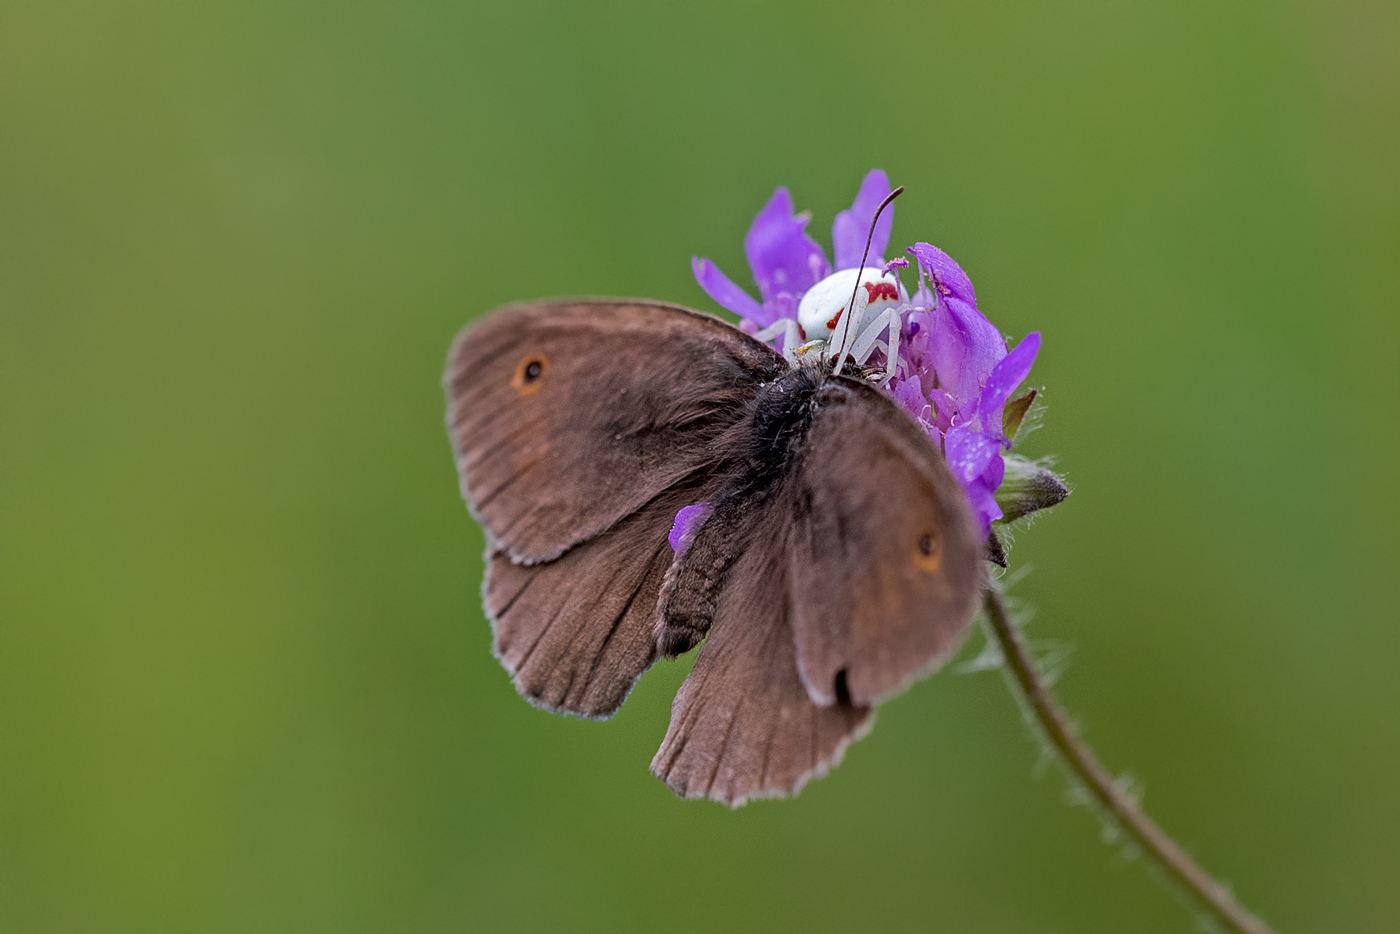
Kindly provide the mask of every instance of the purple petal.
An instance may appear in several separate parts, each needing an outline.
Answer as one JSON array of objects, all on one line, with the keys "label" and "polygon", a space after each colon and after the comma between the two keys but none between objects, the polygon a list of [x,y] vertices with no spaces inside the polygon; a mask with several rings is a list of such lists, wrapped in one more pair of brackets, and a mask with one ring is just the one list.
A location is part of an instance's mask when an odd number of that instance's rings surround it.
[{"label": "purple petal", "polygon": [[919,379],[915,377],[893,381],[890,387],[890,393],[896,402],[917,420],[927,427],[932,427],[932,415],[931,406],[921,387]]},{"label": "purple petal", "polygon": [[968,482],[963,483],[963,488],[979,524],[983,538],[989,534],[991,522],[1003,517],[1004,513],[995,498],[995,492],[1003,482],[1005,473],[1005,463],[993,440],[995,453],[979,476]]},{"label": "purple petal", "polygon": [[952,395],[965,421],[973,416],[984,383],[997,363],[1007,354],[1003,336],[975,307],[956,298],[940,301],[931,315],[930,359],[938,379],[938,386]]},{"label": "purple petal", "polygon": [[999,451],[991,460],[982,473],[980,478],[993,493],[1001,486],[1005,476],[1005,463]]},{"label": "purple petal", "polygon": [[1039,332],[1032,332],[994,366],[983,388],[978,408],[984,428],[999,431],[1001,424],[1001,411],[1010,396],[1029,373],[1039,350],[1041,341]]},{"label": "purple petal", "polygon": [[777,294],[771,299],[763,303],[764,313],[774,322],[783,318],[796,320],[801,296],[784,291]]},{"label": "purple petal", "polygon": [[700,503],[682,507],[676,514],[672,529],[668,535],[668,541],[673,551],[679,553],[688,545],[696,527],[702,522],[711,507],[706,503]]},{"label": "purple petal", "polygon": [[932,314],[915,308],[904,315],[900,341],[900,356],[906,367],[906,377],[918,377],[925,397],[935,384],[931,354]]},{"label": "purple petal", "polygon": [[917,259],[933,280],[935,290],[944,296],[956,297],[976,307],[975,293],[970,279],[957,263],[943,251],[929,243],[919,242],[908,249]]},{"label": "purple petal", "polygon": [[1002,517],[1003,513],[996,501],[993,492],[981,478],[967,484],[963,484],[963,488],[978,524],[983,538],[990,534],[991,522]]},{"label": "purple petal", "polygon": [[945,457],[952,473],[965,487],[980,478],[994,458],[999,456],[1000,446],[997,441],[965,426],[954,426],[945,434]]},{"label": "purple petal", "polygon": [[782,291],[800,295],[831,272],[822,247],[805,234],[805,228],[811,217],[794,215],[791,197],[785,187],[779,187],[756,217],[745,238],[745,252],[763,300],[768,301]]},{"label": "purple petal", "polygon": [[[884,170],[874,169],[866,175],[851,208],[837,214],[832,227],[835,270],[854,268],[859,265],[864,254],[872,220],[880,204],[891,192],[889,180]],[[892,204],[884,211],[875,227],[869,248],[871,257],[882,257],[890,240],[894,212]]]},{"label": "purple petal", "polygon": [[930,313],[918,308],[914,308],[902,315],[903,323],[901,330],[901,339],[902,343],[912,339],[930,330],[932,326],[932,319]]},{"label": "purple petal", "polygon": [[772,324],[771,320],[764,320],[764,312],[761,305],[740,287],[725,276],[709,259],[692,256],[692,269],[697,282],[713,300],[726,309],[746,319],[754,320],[761,326]]},{"label": "purple petal", "polygon": [[934,424],[942,431],[947,432],[952,426],[952,419],[957,411],[957,403],[950,394],[940,389],[934,389],[930,395],[935,414]]},{"label": "purple petal", "polygon": [[[762,314],[768,324],[774,323],[783,318],[797,320],[800,297],[787,292],[781,292],[770,300],[764,302]],[[786,335],[781,334],[772,340],[772,344],[779,353],[784,353]]]}]

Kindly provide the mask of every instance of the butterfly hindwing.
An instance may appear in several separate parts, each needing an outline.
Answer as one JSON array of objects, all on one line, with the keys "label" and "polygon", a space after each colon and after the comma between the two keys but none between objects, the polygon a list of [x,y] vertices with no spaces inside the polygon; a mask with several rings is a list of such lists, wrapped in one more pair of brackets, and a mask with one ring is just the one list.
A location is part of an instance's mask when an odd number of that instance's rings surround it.
[{"label": "butterfly hindwing", "polygon": [[870,707],[841,701],[823,707],[813,702],[798,676],[791,623],[786,545],[791,526],[784,509],[766,510],[751,542],[733,566],[718,601],[712,628],[692,670],[674,700],[669,730],[650,766],[680,797],[712,799],[735,807],[749,799],[795,794],[808,779],[822,776],[839,762],[848,744],[869,729],[874,715]]},{"label": "butterfly hindwing", "polygon": [[673,556],[667,537],[676,511],[696,499],[696,491],[683,487],[664,494],[587,542],[575,546],[555,560],[531,565],[515,564],[499,549],[490,555],[482,597],[493,628],[493,649],[523,696],[545,709],[602,719],[615,713],[638,678],[658,656],[654,627],[656,597]]},{"label": "butterfly hindwing", "polygon": [[[802,426],[794,440],[769,456],[779,473],[769,486],[751,484],[754,473],[727,488],[671,570],[659,609],[662,647],[682,650],[708,634],[693,671],[674,700],[670,730],[651,766],[678,794],[738,804],[750,798],[794,793],[808,778],[823,774],[838,762],[847,744],[869,728],[875,706],[952,652],[966,630],[981,579],[980,550],[964,495],[925,432],[881,390],[861,380],[826,377],[802,392],[805,375],[795,372],[764,392],[789,398],[781,423]],[[750,453],[763,450],[768,430],[756,419]]]},{"label": "butterfly hindwing", "polygon": [[834,703],[843,692],[856,703],[878,703],[898,692],[956,650],[966,631],[982,581],[981,545],[963,492],[928,436],[887,394],[865,382],[844,377],[828,379],[816,399],[816,408],[795,473],[791,548],[792,618],[800,675],[811,696],[820,703]]}]

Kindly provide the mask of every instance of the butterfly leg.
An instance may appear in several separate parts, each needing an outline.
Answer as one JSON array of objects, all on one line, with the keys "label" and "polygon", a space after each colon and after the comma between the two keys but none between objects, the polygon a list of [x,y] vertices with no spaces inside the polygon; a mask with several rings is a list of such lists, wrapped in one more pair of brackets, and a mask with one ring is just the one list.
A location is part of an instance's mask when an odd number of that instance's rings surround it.
[{"label": "butterfly leg", "polygon": [[796,350],[803,342],[803,337],[801,329],[797,321],[790,318],[781,318],[768,327],[759,331],[753,335],[755,339],[765,343],[780,335],[784,336],[783,354],[788,363],[795,364],[796,360]]}]

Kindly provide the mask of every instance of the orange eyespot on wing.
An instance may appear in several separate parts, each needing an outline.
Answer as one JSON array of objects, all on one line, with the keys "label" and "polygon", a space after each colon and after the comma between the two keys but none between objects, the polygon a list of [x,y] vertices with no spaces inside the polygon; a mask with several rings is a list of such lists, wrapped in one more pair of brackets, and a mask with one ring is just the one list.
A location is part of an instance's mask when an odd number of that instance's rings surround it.
[{"label": "orange eyespot on wing", "polygon": [[929,572],[936,572],[940,570],[942,565],[942,537],[935,531],[923,533],[911,555],[911,559],[915,567],[922,571]]},{"label": "orange eyespot on wing", "polygon": [[518,364],[511,379],[511,386],[523,395],[533,393],[541,387],[540,379],[550,364],[548,357],[543,354],[536,353],[527,355]]}]

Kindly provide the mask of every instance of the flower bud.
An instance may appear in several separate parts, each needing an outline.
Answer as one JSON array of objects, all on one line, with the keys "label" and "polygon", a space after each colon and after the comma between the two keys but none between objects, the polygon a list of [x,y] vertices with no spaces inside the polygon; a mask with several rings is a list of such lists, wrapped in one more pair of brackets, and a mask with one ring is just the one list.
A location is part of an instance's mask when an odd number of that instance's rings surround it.
[{"label": "flower bud", "polygon": [[1001,486],[996,490],[995,498],[1003,513],[1001,521],[1008,522],[1055,505],[1064,500],[1071,491],[1062,479],[1046,467],[1019,455],[1009,454],[1004,457],[1005,473]]}]

